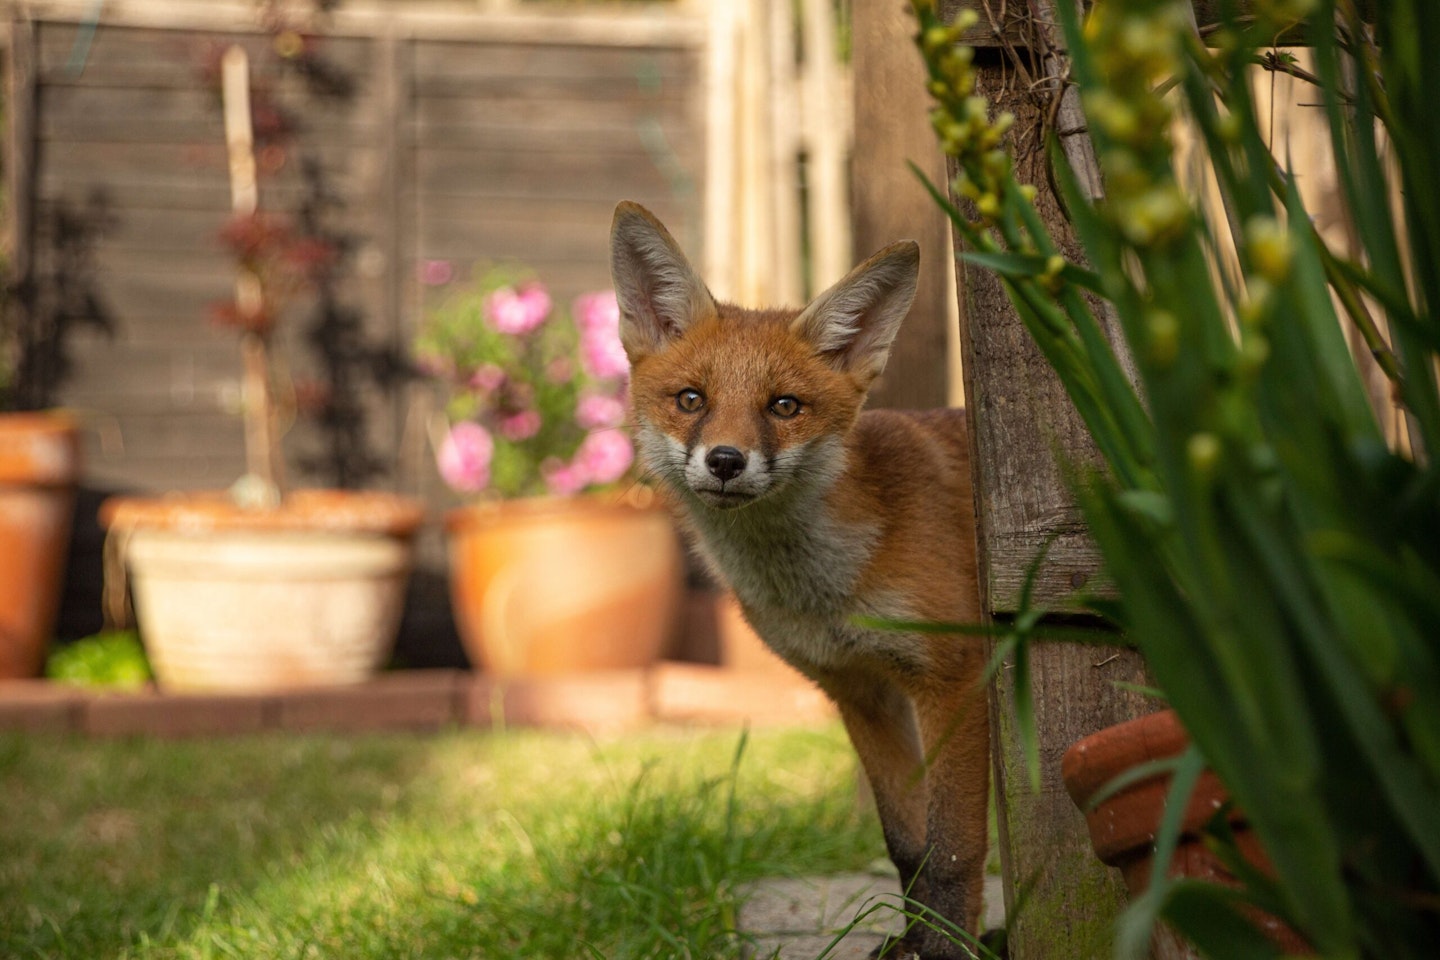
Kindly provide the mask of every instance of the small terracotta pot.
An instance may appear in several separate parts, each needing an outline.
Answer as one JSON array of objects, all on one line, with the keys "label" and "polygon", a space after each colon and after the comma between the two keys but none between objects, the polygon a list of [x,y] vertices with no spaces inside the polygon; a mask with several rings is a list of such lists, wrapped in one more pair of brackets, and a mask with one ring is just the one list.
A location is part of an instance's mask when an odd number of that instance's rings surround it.
[{"label": "small terracotta pot", "polygon": [[457,510],[448,515],[451,595],[460,636],[473,665],[494,675],[506,677],[641,667],[654,662],[662,653],[678,612],[682,571],[678,541],[668,514],[660,508],[642,508],[583,497],[505,501]]},{"label": "small terracotta pot", "polygon": [[81,466],[77,423],[62,412],[0,414],[0,678],[27,678],[39,675],[59,606],[74,510],[75,493]]},{"label": "small terracotta pot", "polygon": [[[412,562],[412,539],[425,514],[417,502],[385,493],[315,490],[294,492],[278,509],[240,509],[221,493],[175,495],[163,498],[113,498],[102,504],[101,521],[111,532],[107,552],[122,556],[130,578],[141,635],[159,684],[166,689],[220,692],[350,684],[363,681],[383,665],[393,648]],[[107,569],[107,593],[113,591],[115,570]]]},{"label": "small terracotta pot", "polygon": [[[1073,744],[1062,757],[1062,778],[1072,800],[1085,814],[1093,846],[1100,860],[1119,869],[1132,896],[1140,895],[1149,885],[1156,836],[1171,785],[1171,776],[1163,773],[1129,785],[1090,809],[1090,799],[1119,775],[1142,763],[1179,756],[1188,746],[1190,740],[1173,711],[1166,710],[1107,728]],[[1202,772],[1183,815],[1180,841],[1171,862],[1170,875],[1231,885],[1237,881],[1201,840],[1204,825],[1229,801],[1229,794],[1214,772]],[[1263,872],[1273,868],[1242,813],[1232,806],[1225,816],[1242,855]],[[1292,955],[1313,953],[1306,942],[1275,917],[1254,913],[1251,919],[1279,946]],[[1198,956],[1187,945],[1167,932],[1156,945],[1157,958],[1186,958]]]}]

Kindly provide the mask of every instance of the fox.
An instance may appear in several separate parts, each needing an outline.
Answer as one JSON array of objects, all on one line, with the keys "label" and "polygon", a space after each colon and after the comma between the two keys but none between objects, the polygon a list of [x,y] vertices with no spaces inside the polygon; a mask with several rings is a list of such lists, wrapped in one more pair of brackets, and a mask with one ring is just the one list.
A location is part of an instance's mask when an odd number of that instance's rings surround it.
[{"label": "fox", "polygon": [[630,404],[638,461],[670,501],[680,527],[705,565],[735,595],[745,618],[769,647],[819,687],[835,705],[870,785],[887,849],[909,897],[945,922],[916,923],[897,941],[883,946],[884,956],[944,960],[971,956],[946,923],[977,936],[988,835],[989,713],[984,690],[985,650],[971,639],[894,625],[921,622],[974,623],[980,618],[969,447],[964,410],[861,410],[916,294],[919,244],[902,240],[879,251],[800,309],[750,309],[716,300],[660,220],[636,202],[616,206],[611,229],[611,269],[620,317],[620,339],[630,363]]}]

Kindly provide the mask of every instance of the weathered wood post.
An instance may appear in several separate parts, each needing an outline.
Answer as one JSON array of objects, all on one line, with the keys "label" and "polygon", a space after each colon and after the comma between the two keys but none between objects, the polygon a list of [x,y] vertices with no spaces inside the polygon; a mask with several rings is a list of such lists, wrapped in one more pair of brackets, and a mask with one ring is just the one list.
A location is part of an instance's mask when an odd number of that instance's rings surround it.
[{"label": "weathered wood post", "polygon": [[[970,417],[983,611],[992,621],[1003,621],[1017,613],[1028,569],[1048,541],[1050,551],[1034,585],[1034,600],[1063,615],[1072,608],[1066,599],[1096,573],[1099,563],[1065,483],[1062,464],[1089,462],[1095,455],[1081,421],[992,273],[960,263],[957,268],[966,399]],[[1041,780],[1038,792],[1031,789],[1017,725],[1012,675],[1004,670],[991,687],[995,784],[1007,905],[1023,897],[1009,952],[1017,960],[1103,960],[1113,948],[1113,921],[1124,899],[1119,876],[1094,859],[1082,817],[1065,794],[1059,771],[1059,757],[1073,741],[1106,726],[1152,710],[1154,705],[1116,684],[1143,682],[1145,673],[1139,654],[1117,643],[1114,647],[1039,642],[1031,652],[1031,682],[1040,747]],[[973,29],[979,89],[997,111],[1013,111],[1017,175],[1038,188],[1038,209],[1059,244],[1074,258],[1079,249],[1051,191],[1042,132],[1058,87],[1059,66],[1052,55],[1060,39],[1046,0],[986,4],[984,0],[942,0],[941,11],[948,21],[966,6],[977,10],[981,22]],[[1068,153],[1082,159],[1091,149],[1082,128],[1062,129]]]},{"label": "weathered wood post", "polygon": [[946,258],[950,256],[948,225],[924,187],[907,169],[907,160],[917,163],[938,183],[944,176],[945,164],[928,119],[930,99],[925,87],[925,68],[912,43],[916,21],[904,2],[854,3],[851,13],[854,121],[855,136],[850,166],[853,263],[859,262],[887,244],[906,237],[919,242],[922,256],[917,297],[895,342],[884,374],[870,393],[869,407],[924,408],[945,406],[949,398],[947,329],[953,321]]}]

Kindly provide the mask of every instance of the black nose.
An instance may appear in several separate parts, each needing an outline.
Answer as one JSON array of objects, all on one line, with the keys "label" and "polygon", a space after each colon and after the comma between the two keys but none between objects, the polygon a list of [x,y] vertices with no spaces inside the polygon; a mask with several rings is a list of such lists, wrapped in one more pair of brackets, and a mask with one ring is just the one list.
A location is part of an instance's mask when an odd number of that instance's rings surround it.
[{"label": "black nose", "polygon": [[719,446],[710,450],[706,457],[706,464],[711,474],[717,478],[723,483],[730,480],[744,471],[746,464],[745,456],[736,448],[728,446]]}]

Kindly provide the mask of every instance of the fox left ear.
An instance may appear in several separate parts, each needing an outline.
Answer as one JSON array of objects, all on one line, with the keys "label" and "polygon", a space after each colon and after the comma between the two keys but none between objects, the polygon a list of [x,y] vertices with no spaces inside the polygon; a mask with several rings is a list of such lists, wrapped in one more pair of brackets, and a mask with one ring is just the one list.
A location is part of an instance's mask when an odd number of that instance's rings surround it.
[{"label": "fox left ear", "polygon": [[919,264],[919,247],[915,241],[901,241],[887,247],[861,264],[810,303],[792,323],[792,329],[813,344],[817,352],[830,358],[838,369],[859,374],[869,379],[878,376],[883,369],[900,324],[908,312],[916,292]]},{"label": "fox left ear", "polygon": [[670,234],[655,216],[640,205],[630,201],[623,201],[616,206],[611,233],[611,270],[620,312],[620,339],[632,363],[642,356],[656,351],[681,334],[696,318],[716,312],[713,298]]}]

